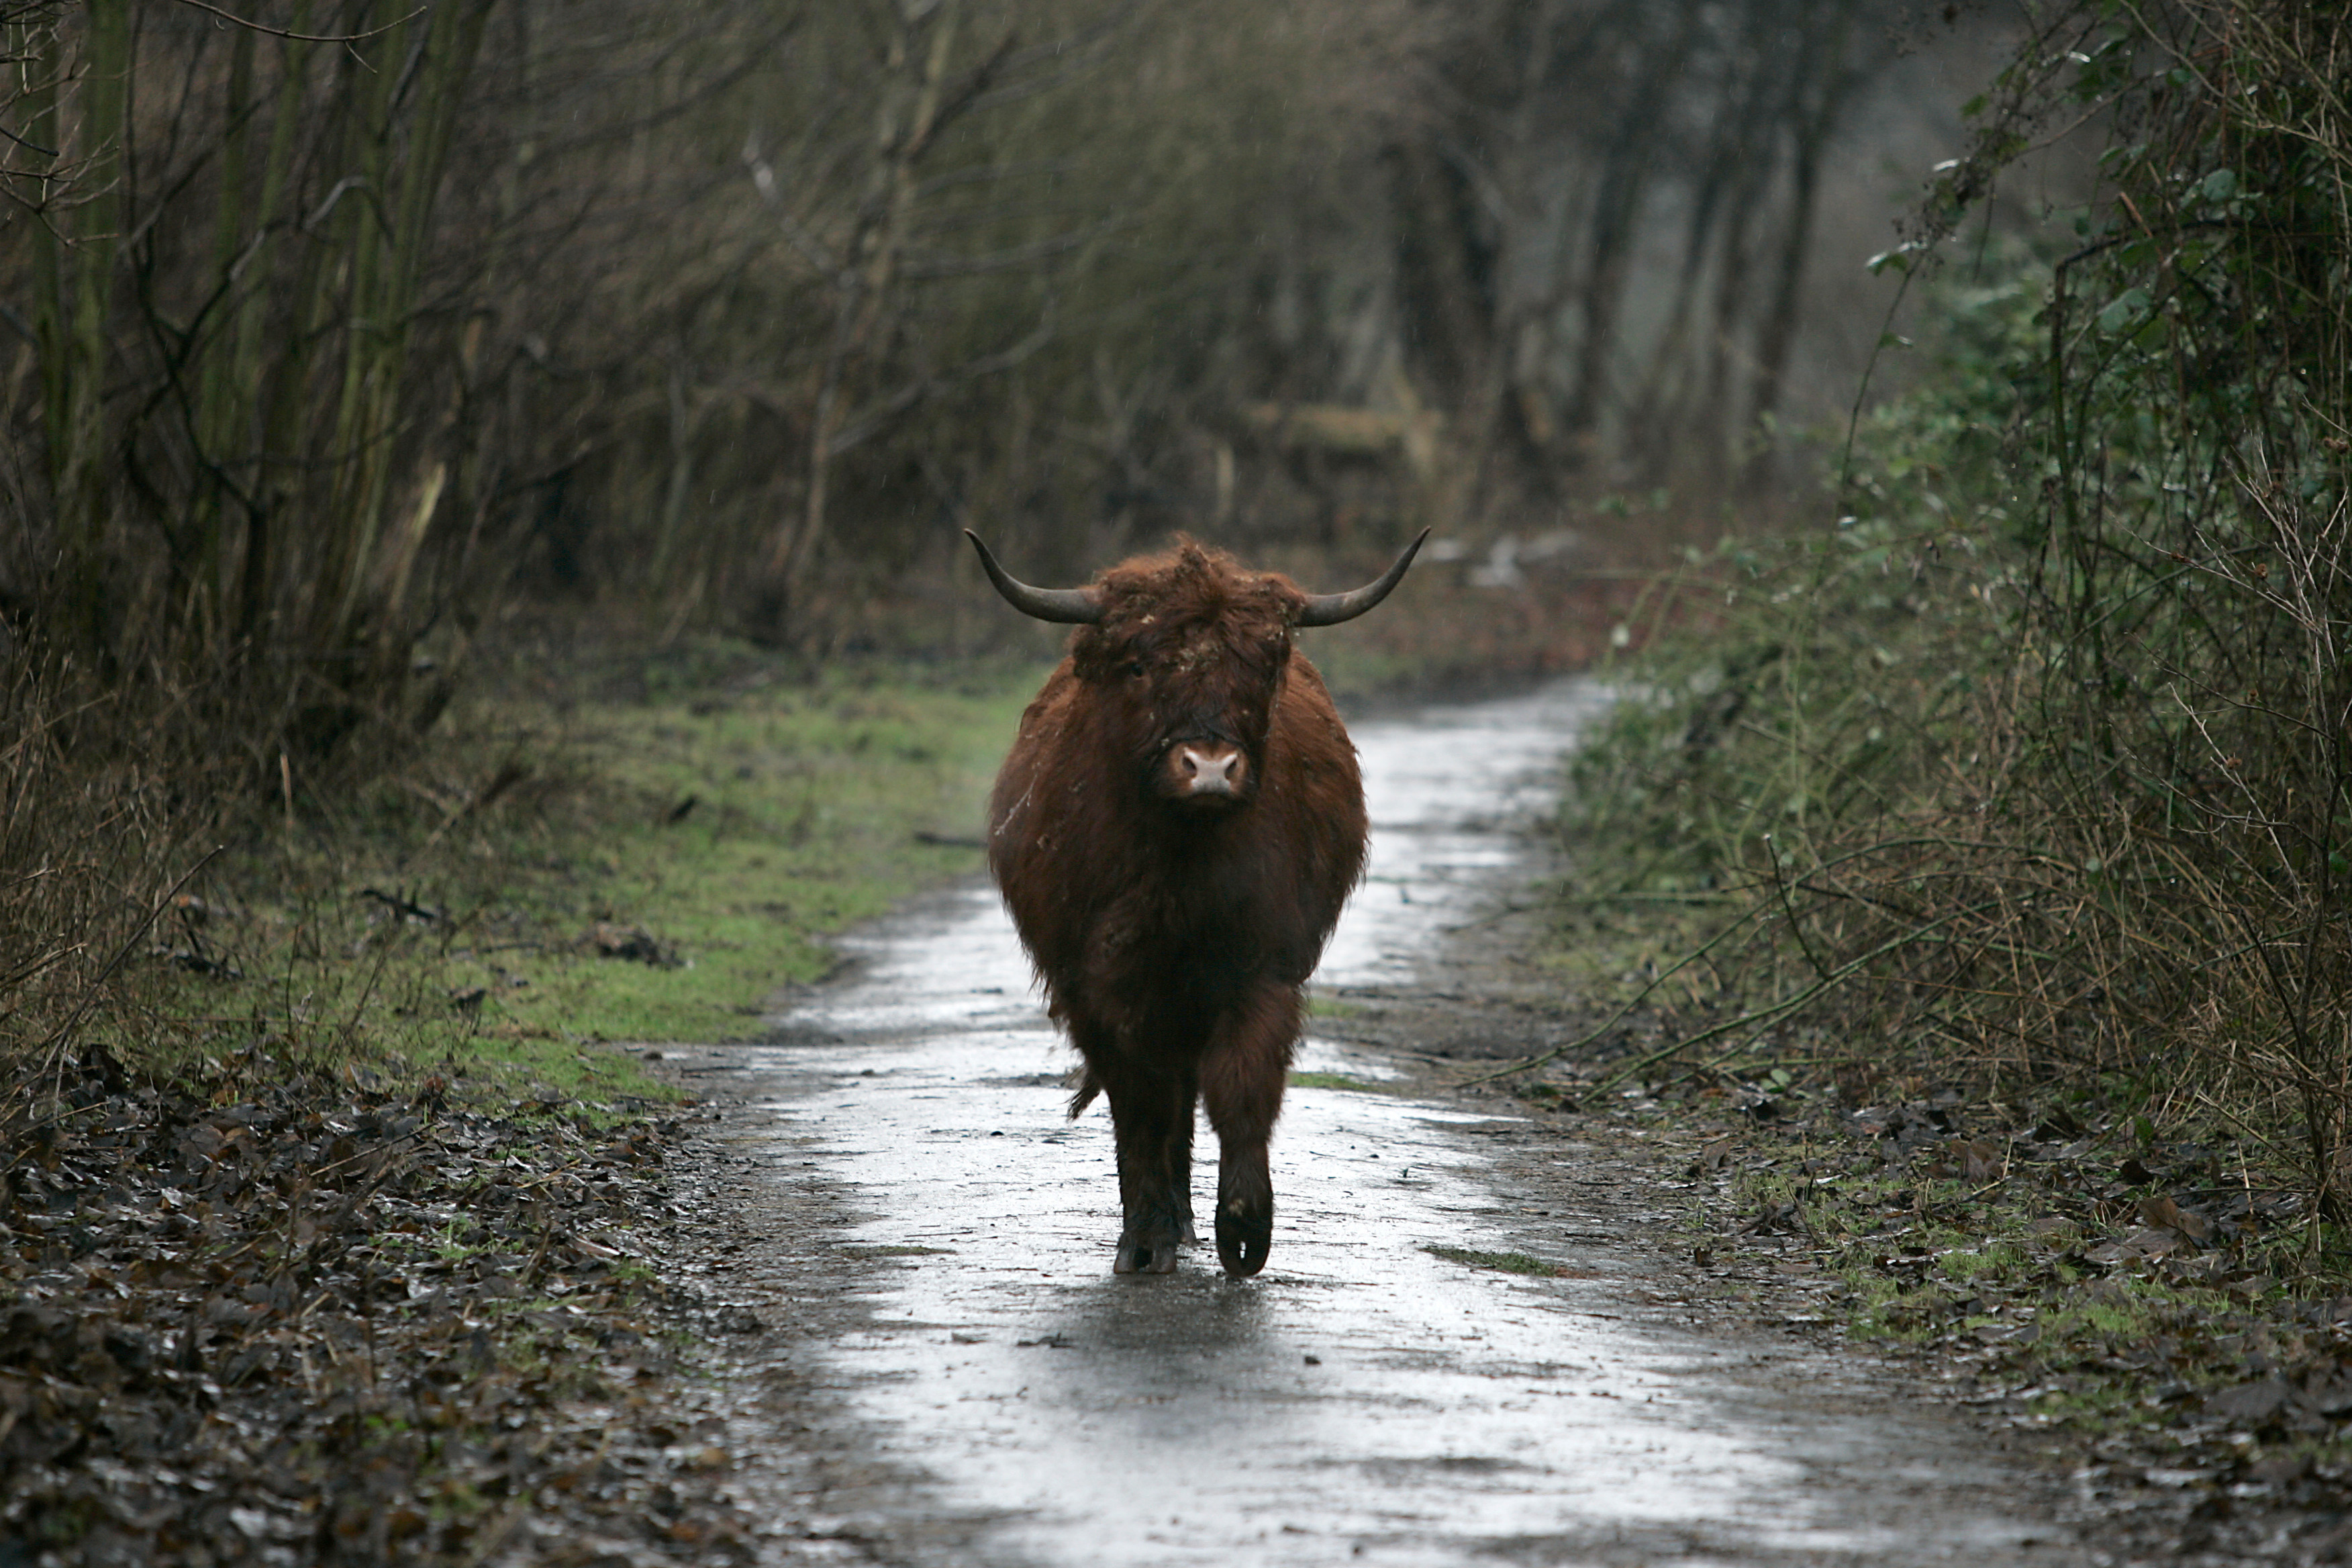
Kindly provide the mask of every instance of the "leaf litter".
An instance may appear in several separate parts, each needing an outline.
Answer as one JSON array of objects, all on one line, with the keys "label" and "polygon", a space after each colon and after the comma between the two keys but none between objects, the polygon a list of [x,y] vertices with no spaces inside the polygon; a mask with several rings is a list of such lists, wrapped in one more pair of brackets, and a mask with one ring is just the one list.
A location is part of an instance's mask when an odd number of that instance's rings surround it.
[{"label": "leaf litter", "polygon": [[[1809,1295],[1828,1309],[1780,1319],[1859,1342],[1911,1364],[1955,1401],[2071,1467],[2081,1511],[2119,1547],[2230,1561],[2352,1562],[2352,1302],[2306,1255],[2315,1217],[2293,1187],[2260,1184],[2225,1132],[2202,1142],[2158,1142],[2132,1119],[2084,1103],[2032,1113],[1948,1091],[1851,1110],[1827,1088],[1776,1081],[1767,1115],[1753,1087],[1730,1079],[1673,1096],[1639,1094],[1613,1117],[1660,1120],[1697,1141],[1696,1156],[1677,1170],[1709,1233],[1691,1258],[1727,1289],[1769,1282],[1758,1298]],[[1529,1101],[1548,1110],[1560,1098],[1557,1087]]]},{"label": "leaf litter", "polygon": [[751,1561],[751,1526],[719,1495],[729,1463],[719,1421],[682,1419],[669,1395],[704,1334],[760,1331],[757,1317],[658,1278],[656,1238],[677,1218],[667,1165],[699,1110],[462,1100],[468,1087],[429,1077],[414,1091],[376,1089],[372,1075],[302,1076],[253,1049],[163,1083],[143,1080],[97,1047],[60,1062],[48,1098],[0,1106],[0,1267],[9,1301],[0,1323],[0,1560],[47,1564]]}]

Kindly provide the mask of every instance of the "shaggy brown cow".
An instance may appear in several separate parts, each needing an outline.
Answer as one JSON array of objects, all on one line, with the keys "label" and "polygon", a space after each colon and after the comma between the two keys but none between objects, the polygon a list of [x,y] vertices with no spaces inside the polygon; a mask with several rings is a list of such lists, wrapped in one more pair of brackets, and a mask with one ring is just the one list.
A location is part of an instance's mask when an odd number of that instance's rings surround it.
[{"label": "shaggy brown cow", "polygon": [[1363,866],[1367,824],[1355,753],[1318,673],[1293,647],[1294,628],[1333,625],[1373,608],[1401,580],[1422,542],[1416,538],[1379,581],[1347,595],[1308,595],[1282,574],[1248,572],[1227,555],[1181,539],[1171,553],[1122,563],[1083,589],[1039,590],[1013,580],[972,535],[989,577],[1007,601],[1038,619],[1078,624],[1067,654],[1026,712],[991,798],[990,866],[1060,1022],[1084,1059],[1071,1115],[1107,1093],[1115,1127],[1123,1218],[1115,1270],[1167,1273],[1193,1235],[1190,1179],[1195,1099],[1203,1100],[1221,1145],[1215,1235],[1223,1267],[1234,1277],[1257,1273],[1270,1247],[1273,1204],[1266,1150],[1302,1025],[1302,989]]}]

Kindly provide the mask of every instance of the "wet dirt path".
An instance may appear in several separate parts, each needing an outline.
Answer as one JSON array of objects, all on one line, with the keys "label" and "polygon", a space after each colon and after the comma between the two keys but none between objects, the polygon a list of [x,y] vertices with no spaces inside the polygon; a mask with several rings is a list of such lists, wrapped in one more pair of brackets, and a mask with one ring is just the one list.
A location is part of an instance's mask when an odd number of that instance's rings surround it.
[{"label": "wet dirt path", "polygon": [[[849,1415],[872,1463],[905,1482],[867,1506],[964,1521],[935,1542],[878,1517],[861,1534],[898,1539],[890,1559],[1008,1564],[2057,1563],[2078,1561],[2038,1492],[1957,1426],[1874,1390],[1866,1365],[1784,1341],[1701,1332],[1660,1286],[1655,1260],[1622,1245],[1623,1203],[1600,1225],[1573,1205],[1612,1178],[1558,1137],[1531,1142],[1519,1121],[1381,1089],[1391,1058],[1311,1036],[1300,1070],[1346,1076],[1370,1088],[1294,1088],[1276,1144],[1276,1236],[1266,1272],[1227,1282],[1203,1247],[1171,1279],[1110,1275],[1118,1208],[1107,1118],[1062,1119],[1066,1054],[1028,993],[1026,964],[992,891],[977,886],[938,897],[856,939],[856,974],[778,1020],[778,1040],[739,1061],[766,1107],[765,1177],[794,1203],[833,1205],[837,1254],[864,1300],[807,1373]],[[1375,826],[1371,869],[1317,978],[1322,994],[1444,988],[1447,938],[1509,887],[1523,819],[1549,798],[1552,759],[1599,699],[1572,682],[1528,696],[1356,725]],[[1451,1261],[1430,1248],[1535,1252],[1562,1272],[1536,1278]],[[1201,1191],[1213,1192],[1213,1142],[1204,1132]]]}]

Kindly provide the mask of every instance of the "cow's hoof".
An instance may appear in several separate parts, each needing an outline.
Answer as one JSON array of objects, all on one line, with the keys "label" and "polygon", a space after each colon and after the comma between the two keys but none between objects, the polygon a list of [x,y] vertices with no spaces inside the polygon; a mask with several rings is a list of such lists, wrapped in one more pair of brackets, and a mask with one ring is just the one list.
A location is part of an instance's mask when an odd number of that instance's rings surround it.
[{"label": "cow's hoof", "polygon": [[1271,1209],[1244,1209],[1233,1212],[1241,1205],[1221,1206],[1216,1218],[1216,1238],[1220,1260],[1226,1274],[1234,1278],[1249,1278],[1263,1269],[1270,1249],[1272,1221]]},{"label": "cow's hoof", "polygon": [[1169,1274],[1174,1272],[1177,1263],[1177,1246],[1172,1238],[1164,1238],[1155,1242],[1122,1238],[1117,1249],[1114,1264],[1115,1274]]}]

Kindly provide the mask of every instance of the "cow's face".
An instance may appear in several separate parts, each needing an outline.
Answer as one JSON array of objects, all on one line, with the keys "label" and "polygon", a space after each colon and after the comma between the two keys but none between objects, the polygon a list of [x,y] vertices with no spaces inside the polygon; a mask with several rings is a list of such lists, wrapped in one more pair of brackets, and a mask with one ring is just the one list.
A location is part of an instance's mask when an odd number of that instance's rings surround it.
[{"label": "cow's face", "polygon": [[1189,545],[1149,574],[1115,570],[1105,577],[1106,613],[1100,623],[1079,630],[1071,644],[1076,675],[1088,685],[1133,763],[1140,788],[1172,809],[1212,816],[1242,809],[1255,796],[1276,704],[1291,653],[1291,626],[1305,597],[1286,577],[1240,571],[1228,561]]}]

